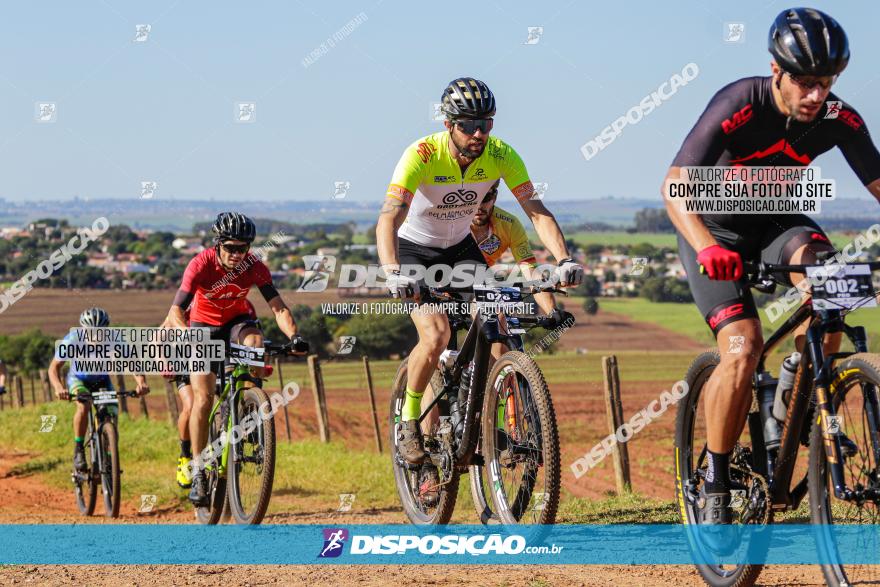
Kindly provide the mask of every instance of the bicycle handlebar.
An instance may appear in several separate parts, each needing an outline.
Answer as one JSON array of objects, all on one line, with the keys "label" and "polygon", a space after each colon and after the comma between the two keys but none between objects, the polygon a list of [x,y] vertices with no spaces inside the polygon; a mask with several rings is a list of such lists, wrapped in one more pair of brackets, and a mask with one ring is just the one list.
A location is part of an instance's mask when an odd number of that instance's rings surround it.
[{"label": "bicycle handlebar", "polygon": [[[748,282],[755,285],[760,284],[769,279],[774,281],[773,274],[790,273],[806,274],[807,268],[814,267],[821,267],[825,264],[773,264],[762,262],[757,263],[747,262],[743,262],[743,271]],[[868,265],[871,271],[875,271],[880,270],[880,260],[866,263],[857,263],[861,265]]]}]

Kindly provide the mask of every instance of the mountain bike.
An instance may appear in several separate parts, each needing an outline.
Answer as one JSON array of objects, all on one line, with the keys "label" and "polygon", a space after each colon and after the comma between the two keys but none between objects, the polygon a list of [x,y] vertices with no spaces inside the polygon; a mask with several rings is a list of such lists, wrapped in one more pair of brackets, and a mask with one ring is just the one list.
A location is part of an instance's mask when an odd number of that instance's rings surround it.
[{"label": "mountain bike", "polygon": [[274,419],[267,409],[271,405],[270,398],[261,388],[263,380],[251,373],[251,367],[266,367],[266,378],[272,373],[267,360],[271,357],[309,352],[305,341],[297,345],[292,341],[278,346],[266,340],[262,349],[235,344],[230,344],[229,361],[217,383],[216,400],[209,414],[208,427],[208,459],[205,466],[209,506],[196,508],[196,517],[201,524],[217,524],[224,515],[225,507],[236,523],[256,525],[261,523],[269,504],[274,480],[275,460],[275,432]]},{"label": "mountain bike", "polygon": [[89,394],[81,393],[69,398],[87,405],[88,409],[86,434],[84,438],[84,449],[87,456],[88,469],[84,471],[75,471],[71,474],[77,506],[82,515],[89,516],[94,513],[98,488],[102,490],[105,516],[115,518],[119,516],[121,496],[121,473],[118,443],[118,397],[137,397],[137,393],[100,389]]},{"label": "mountain bike", "polygon": [[[552,318],[529,315],[515,315],[502,310],[507,320],[499,320],[498,304],[518,304],[524,294],[540,291],[564,292],[556,288],[478,287],[463,289],[421,287],[420,300],[428,304],[442,302],[464,303],[466,294],[474,294],[477,310],[473,318],[466,312],[447,314],[453,334],[432,379],[433,400],[421,410],[420,424],[436,406],[440,418],[423,437],[428,460],[424,465],[409,465],[399,454],[396,447],[407,380],[407,359],[402,362],[394,379],[391,398],[390,421],[393,467],[397,489],[406,515],[413,524],[446,524],[454,511],[461,473],[472,472],[471,487],[478,512],[484,522],[551,524],[555,521],[560,489],[560,461],[558,432],[550,393],[543,375],[534,360],[523,352],[521,334],[532,326],[553,327]],[[436,504],[427,504],[418,493],[424,467],[436,467],[440,478],[439,499]],[[505,353],[490,367],[490,347],[497,341],[515,349]],[[460,348],[456,332],[467,330]],[[494,510],[489,509],[487,494],[491,494]]]},{"label": "mountain bike", "polygon": [[[730,459],[734,524],[772,524],[774,512],[794,511],[808,494],[811,523],[817,525],[816,538],[820,552],[833,555],[837,552],[829,526],[833,524],[880,524],[880,422],[880,355],[868,353],[866,328],[845,324],[845,314],[858,307],[876,304],[876,294],[871,283],[871,272],[880,269],[880,261],[847,266],[821,283],[815,280],[811,296],[766,341],[753,380],[754,399],[747,426]],[[720,360],[718,352],[706,352],[695,358],[686,375],[689,392],[678,407],[675,438],[676,493],[683,524],[697,524],[696,499],[706,473],[705,412],[701,399],[703,387]],[[809,323],[789,399],[776,397],[776,382],[764,367],[768,355],[803,322]],[[706,583],[715,586],[752,586],[763,568],[757,564],[696,565]],[[761,263],[745,265],[749,285],[770,294],[784,273],[814,274],[822,265],[777,265]],[[831,563],[821,565],[828,584],[833,586],[880,580],[880,567],[845,565],[832,556]],[[824,354],[823,338],[826,334],[843,332],[855,351]],[[808,462],[805,476],[793,485],[797,455],[801,445],[808,447]],[[777,419],[771,406],[776,401],[783,401],[784,418]]]}]

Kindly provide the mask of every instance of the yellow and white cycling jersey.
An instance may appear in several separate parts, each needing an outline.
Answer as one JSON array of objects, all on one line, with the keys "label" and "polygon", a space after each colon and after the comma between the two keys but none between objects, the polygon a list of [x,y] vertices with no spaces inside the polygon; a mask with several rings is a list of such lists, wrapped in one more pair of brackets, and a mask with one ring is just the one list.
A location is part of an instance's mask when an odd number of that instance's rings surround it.
[{"label": "yellow and white cycling jersey", "polygon": [[406,220],[399,229],[398,236],[425,246],[443,248],[459,243],[469,234],[472,218],[483,198],[497,179],[502,178],[519,201],[531,198],[533,187],[524,164],[514,149],[497,137],[488,136],[484,152],[463,171],[449,151],[449,131],[442,131],[417,140],[406,149],[395,170],[386,195],[411,205]]}]

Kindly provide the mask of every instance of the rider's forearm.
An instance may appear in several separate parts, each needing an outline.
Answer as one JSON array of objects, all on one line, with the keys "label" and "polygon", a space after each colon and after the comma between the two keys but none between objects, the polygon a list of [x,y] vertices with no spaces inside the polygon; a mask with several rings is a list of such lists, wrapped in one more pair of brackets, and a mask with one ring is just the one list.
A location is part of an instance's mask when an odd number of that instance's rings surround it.
[{"label": "rider's forearm", "polygon": [[677,230],[694,249],[698,252],[710,246],[717,245],[717,241],[712,235],[701,218],[698,214],[688,214],[682,211],[676,202],[667,197],[667,184],[670,179],[679,179],[680,167],[671,167],[664,181],[661,191],[666,209],[670,220]]},{"label": "rider's forearm", "polygon": [[880,179],[877,179],[866,186],[870,193],[877,199],[878,203],[880,203]]},{"label": "rider's forearm", "polygon": [[555,301],[552,294],[548,292],[542,292],[534,294],[535,302],[542,311],[547,315],[551,314],[555,309]]},{"label": "rider's forearm", "polygon": [[185,319],[184,313],[182,308],[174,304],[170,309],[166,319],[166,324],[171,328],[187,328],[188,326]]},{"label": "rider's forearm", "polygon": [[60,377],[61,363],[55,360],[53,360],[50,364],[48,371],[48,376],[51,384],[55,389],[64,388]]},{"label": "rider's forearm", "polygon": [[297,334],[297,327],[291,311],[286,306],[278,310],[273,309],[276,322],[283,333],[289,338]]},{"label": "rider's forearm", "polygon": [[392,217],[382,215],[377,222],[376,233],[377,250],[381,266],[385,269],[385,273],[388,274],[393,270],[399,269],[397,227]]},{"label": "rider's forearm", "polygon": [[563,259],[569,258],[570,254],[565,243],[564,237],[560,228],[553,215],[548,210],[547,212],[534,214],[531,219],[539,238],[544,245],[554,257],[557,262]]}]

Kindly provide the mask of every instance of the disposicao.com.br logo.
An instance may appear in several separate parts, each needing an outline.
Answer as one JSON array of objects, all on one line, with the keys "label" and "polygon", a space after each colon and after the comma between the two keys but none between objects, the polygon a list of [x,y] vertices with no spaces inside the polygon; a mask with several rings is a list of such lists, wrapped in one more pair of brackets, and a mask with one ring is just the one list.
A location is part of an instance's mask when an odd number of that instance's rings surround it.
[{"label": "disposicao.com.br logo", "polygon": [[[527,546],[526,538],[520,535],[503,536],[499,534],[481,535],[427,535],[351,535],[349,555],[405,555],[410,554],[433,555],[469,555],[473,556],[488,555],[551,554],[558,554],[564,547],[554,545],[546,546]],[[343,529],[324,529],[324,545],[319,558],[338,557],[343,550],[343,546],[349,537]]]}]

